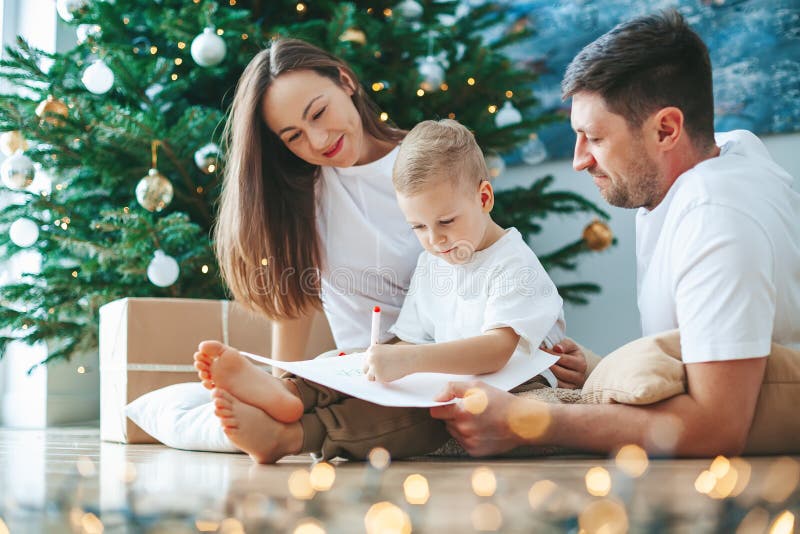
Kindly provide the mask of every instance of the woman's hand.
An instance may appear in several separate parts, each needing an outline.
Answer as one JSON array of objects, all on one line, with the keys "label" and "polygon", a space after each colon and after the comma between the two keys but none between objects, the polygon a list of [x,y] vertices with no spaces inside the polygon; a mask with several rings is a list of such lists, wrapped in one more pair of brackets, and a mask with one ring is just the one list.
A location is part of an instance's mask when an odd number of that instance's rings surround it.
[{"label": "woman's hand", "polygon": [[414,372],[413,363],[413,345],[398,345],[376,344],[369,347],[365,352],[366,358],[363,370],[368,380],[372,381],[389,382],[396,380]]},{"label": "woman's hand", "polygon": [[572,339],[566,338],[549,349],[542,349],[556,356],[560,356],[559,361],[550,368],[558,380],[558,387],[570,389],[579,389],[583,387],[586,379],[587,362],[585,356],[579,346]]}]

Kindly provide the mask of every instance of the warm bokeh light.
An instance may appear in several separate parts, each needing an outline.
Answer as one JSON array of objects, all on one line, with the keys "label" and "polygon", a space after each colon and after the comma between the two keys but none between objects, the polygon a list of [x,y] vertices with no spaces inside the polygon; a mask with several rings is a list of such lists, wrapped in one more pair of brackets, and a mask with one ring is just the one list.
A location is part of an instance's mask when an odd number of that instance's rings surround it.
[{"label": "warm bokeh light", "polygon": [[497,110],[497,106],[493,104],[494,105],[489,105],[487,109],[488,109],[489,113],[494,114]]},{"label": "warm bokeh light", "polygon": [[782,457],[775,460],[770,466],[763,480],[761,493],[763,498],[769,502],[776,504],[783,502],[790,496],[800,481],[800,463],[789,457]]},{"label": "warm bokeh light", "polygon": [[391,462],[391,457],[389,452],[385,448],[379,447],[374,447],[368,455],[368,460],[371,466],[376,469],[383,470],[389,466]]},{"label": "warm bokeh light", "polygon": [[392,503],[384,501],[372,505],[365,515],[365,526],[367,534],[384,534],[388,533],[397,534],[410,534],[412,530],[409,516],[401,509]]},{"label": "warm bokeh light", "polygon": [[421,88],[417,90],[416,94],[420,97],[424,96],[425,92],[424,89]]},{"label": "warm bokeh light", "polygon": [[239,520],[235,518],[230,517],[224,519],[220,524],[218,532],[221,534],[245,534],[244,526]]},{"label": "warm bokeh light", "polygon": [[310,518],[306,518],[301,520],[295,528],[292,534],[325,534],[326,532],[322,524],[318,521],[314,519]]},{"label": "warm bokeh light", "polygon": [[430,492],[428,482],[426,478],[419,474],[412,474],[405,479],[403,486],[405,497],[409,504],[420,505],[425,505],[430,496]]},{"label": "warm bokeh light", "polygon": [[298,13],[302,13],[305,12],[306,9],[306,5],[302,3],[298,3],[296,6],[296,9]]},{"label": "warm bokeh light", "polygon": [[615,459],[616,464],[619,469],[632,478],[636,478],[641,476],[647,471],[649,464],[647,453],[644,449],[634,444],[630,444],[622,447],[618,452]]},{"label": "warm bokeh light", "polygon": [[528,493],[528,500],[531,508],[535,510],[541,508],[548,499],[554,494],[557,489],[557,485],[550,480],[544,480],[538,481],[532,485]]},{"label": "warm bokeh light", "polygon": [[795,525],[795,516],[790,511],[786,510],[778,516],[770,527],[769,534],[793,534]]},{"label": "warm bokeh light", "polygon": [[666,454],[670,453],[674,450],[683,429],[683,422],[676,416],[661,415],[648,429],[647,436],[648,444],[648,449],[653,449]]},{"label": "warm bokeh light", "polygon": [[200,532],[216,532],[219,528],[220,524],[216,521],[210,520],[197,519],[195,522],[195,528]]},{"label": "warm bokeh light", "polygon": [[587,534],[622,534],[628,532],[629,527],[627,514],[623,505],[615,500],[607,499],[602,499],[591,503],[580,514],[578,518],[580,532]]},{"label": "warm bokeh light", "polygon": [[387,121],[389,117],[388,114],[389,113],[383,112],[380,115],[380,120],[383,122]]},{"label": "warm bokeh light", "polygon": [[604,467],[593,467],[586,472],[585,479],[585,484],[588,492],[594,496],[604,496],[608,495],[611,489],[611,478],[609,473]]},{"label": "warm bokeh light", "polygon": [[291,473],[288,480],[288,486],[290,494],[296,499],[305,500],[311,499],[316,493],[311,483],[309,472],[303,469],[298,469]]},{"label": "warm bokeh light", "polygon": [[528,440],[537,438],[542,436],[550,425],[551,419],[549,409],[546,404],[536,401],[524,400],[520,399],[512,403],[508,410],[508,422],[510,430],[522,438]]},{"label": "warm bokeh light", "polygon": [[471,77],[467,79],[467,84],[471,86],[475,85],[476,81],[473,77]]},{"label": "warm bokeh light", "polygon": [[487,497],[491,496],[495,493],[497,485],[496,477],[491,469],[487,467],[478,467],[473,472],[471,479],[472,488],[475,494],[482,497]]},{"label": "warm bokeh light", "polygon": [[87,534],[101,534],[104,530],[104,526],[102,522],[95,514],[91,513],[85,513],[81,519],[81,523],[82,533]]},{"label": "warm bokeh light", "polygon": [[731,493],[732,498],[740,495],[748,485],[751,475],[751,464],[742,458],[734,458],[730,460],[732,468],[737,472],[737,479],[736,484]]},{"label": "warm bokeh light", "polygon": [[465,410],[474,415],[478,415],[484,412],[488,405],[488,397],[485,391],[480,388],[469,388],[465,393],[463,399],[463,406]]},{"label": "warm bokeh light", "polygon": [[326,491],[330,490],[335,480],[336,475],[334,467],[330,464],[326,462],[320,462],[313,466],[310,473],[310,483],[314,490],[319,491]]},{"label": "warm bokeh light", "polygon": [[475,530],[484,532],[491,531],[498,531],[502,526],[502,514],[498,507],[491,503],[481,503],[475,507],[471,515],[472,523]]},{"label": "warm bokeh light", "polygon": [[94,463],[89,457],[85,456],[80,456],[77,461],[76,465],[78,472],[81,476],[86,478],[94,476],[96,473],[96,468]]},{"label": "warm bokeh light", "polygon": [[757,507],[749,511],[745,517],[744,517],[736,531],[736,534],[745,534],[762,533],[766,531],[769,523],[769,512],[763,508]]},{"label": "warm bokeh light", "polygon": [[712,462],[711,466],[709,467],[709,471],[714,474],[717,478],[721,478],[727,474],[731,466],[730,461],[726,457],[722,456],[717,456]]},{"label": "warm bokeh light", "polygon": [[697,478],[695,481],[694,486],[697,491],[702,494],[706,494],[710,493],[713,489],[717,479],[710,471],[704,470]]},{"label": "warm bokeh light", "polygon": [[716,479],[715,484],[709,495],[711,497],[715,499],[724,499],[732,495],[733,492],[737,485],[738,473],[736,469],[728,462],[726,468],[718,468],[718,471],[723,473],[722,476],[716,476],[712,470],[714,467],[713,463],[709,470]]}]

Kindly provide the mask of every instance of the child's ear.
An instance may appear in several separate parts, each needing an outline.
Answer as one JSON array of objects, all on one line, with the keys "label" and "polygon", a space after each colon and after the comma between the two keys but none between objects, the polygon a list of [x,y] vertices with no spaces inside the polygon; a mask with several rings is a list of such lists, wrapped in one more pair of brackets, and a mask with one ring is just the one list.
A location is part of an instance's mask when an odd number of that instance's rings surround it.
[{"label": "child's ear", "polygon": [[483,212],[489,214],[493,208],[494,204],[494,194],[493,189],[491,183],[487,180],[482,180],[479,187],[479,194]]}]

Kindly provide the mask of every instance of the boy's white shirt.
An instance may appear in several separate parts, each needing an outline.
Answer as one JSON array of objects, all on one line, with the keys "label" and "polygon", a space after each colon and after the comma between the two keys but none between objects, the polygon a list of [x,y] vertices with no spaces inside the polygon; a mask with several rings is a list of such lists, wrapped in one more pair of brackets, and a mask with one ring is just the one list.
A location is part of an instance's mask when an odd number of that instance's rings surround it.
[{"label": "boy's white shirt", "polygon": [[[534,358],[539,357],[539,346],[543,344],[550,347],[562,340],[565,334],[563,303],[554,284],[531,249],[524,241],[518,230],[511,228],[496,242],[482,251],[477,251],[467,264],[454,265],[425,251],[420,254],[411,282],[411,286],[397,321],[388,331],[404,341],[416,344],[438,343],[459,340],[480,335],[497,328],[510,327],[521,337],[515,353]],[[548,369],[542,374],[554,388],[557,382],[552,372]]]}]

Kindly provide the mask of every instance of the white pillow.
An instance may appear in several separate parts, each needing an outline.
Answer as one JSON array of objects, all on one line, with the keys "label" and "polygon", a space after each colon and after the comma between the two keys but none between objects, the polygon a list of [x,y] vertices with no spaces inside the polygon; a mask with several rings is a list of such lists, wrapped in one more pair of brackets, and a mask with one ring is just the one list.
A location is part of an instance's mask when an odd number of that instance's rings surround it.
[{"label": "white pillow", "polygon": [[218,452],[241,452],[226,436],[218,419],[214,414],[214,405],[210,398],[210,392],[199,382],[190,382],[171,385],[148,393],[136,399],[126,406],[126,415],[146,432],[167,446],[179,449]]}]

